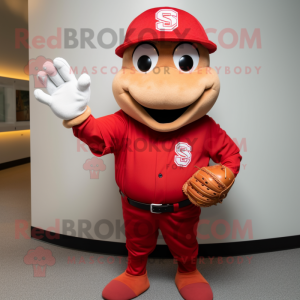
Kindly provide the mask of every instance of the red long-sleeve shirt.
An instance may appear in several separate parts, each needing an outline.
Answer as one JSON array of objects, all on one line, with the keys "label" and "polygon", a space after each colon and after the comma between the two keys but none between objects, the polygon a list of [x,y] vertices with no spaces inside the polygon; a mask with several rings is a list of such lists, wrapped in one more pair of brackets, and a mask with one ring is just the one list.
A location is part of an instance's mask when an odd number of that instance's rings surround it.
[{"label": "red long-sleeve shirt", "polygon": [[160,204],[175,203],[187,199],[182,190],[182,186],[197,170],[194,166],[202,167],[208,165],[210,157],[215,163],[221,163],[231,169],[237,175],[240,168],[240,162],[242,158],[236,145],[226,133],[212,118],[206,115],[198,120],[175,131],[169,132],[158,132],[153,130],[130,117],[121,110],[114,114],[95,119],[92,115],[80,125],[73,127],[74,135],[87,144],[94,155],[99,157],[111,153],[115,154],[115,176],[117,184],[124,194],[139,202]]}]

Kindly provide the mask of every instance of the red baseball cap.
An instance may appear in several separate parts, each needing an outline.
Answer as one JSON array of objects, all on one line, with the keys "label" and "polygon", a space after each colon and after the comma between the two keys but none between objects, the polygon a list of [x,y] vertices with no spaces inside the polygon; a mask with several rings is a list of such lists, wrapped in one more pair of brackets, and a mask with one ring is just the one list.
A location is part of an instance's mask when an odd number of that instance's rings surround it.
[{"label": "red baseball cap", "polygon": [[126,32],[124,43],[116,48],[115,52],[119,57],[123,57],[124,50],[130,46],[137,43],[148,41],[176,41],[180,42],[183,41],[196,42],[201,44],[208,49],[209,53],[215,52],[217,48],[216,44],[209,40],[203,27],[197,19],[187,12],[176,8],[168,7],[159,7],[147,10],[134,19],[130,24]]}]

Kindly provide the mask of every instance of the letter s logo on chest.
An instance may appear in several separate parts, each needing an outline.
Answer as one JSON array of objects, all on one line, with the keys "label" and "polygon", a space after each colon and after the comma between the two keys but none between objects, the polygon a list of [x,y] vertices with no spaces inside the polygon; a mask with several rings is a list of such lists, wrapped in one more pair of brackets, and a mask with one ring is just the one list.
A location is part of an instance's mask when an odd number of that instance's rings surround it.
[{"label": "letter s logo on chest", "polygon": [[172,31],[176,28],[178,27],[178,12],[175,11],[171,9],[162,9],[158,11],[157,11],[155,15],[156,20],[158,20],[158,22],[156,22],[156,29],[160,31]]},{"label": "letter s logo on chest", "polygon": [[191,161],[192,153],[191,155],[192,148],[189,144],[182,142],[178,142],[175,146],[175,154],[174,161],[176,164],[177,165],[181,167],[187,167],[188,165]]}]

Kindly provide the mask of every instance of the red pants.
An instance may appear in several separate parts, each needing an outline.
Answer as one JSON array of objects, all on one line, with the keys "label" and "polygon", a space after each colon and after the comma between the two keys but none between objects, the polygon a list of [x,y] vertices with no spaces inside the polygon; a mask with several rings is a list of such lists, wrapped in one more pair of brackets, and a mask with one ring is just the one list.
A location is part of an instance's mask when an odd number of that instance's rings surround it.
[{"label": "red pants", "polygon": [[174,257],[178,262],[179,272],[190,272],[196,270],[196,262],[198,251],[197,230],[201,209],[192,204],[183,208],[180,208],[177,212],[156,214],[148,211],[137,208],[129,204],[125,195],[122,199],[123,215],[125,224],[126,244],[128,251],[128,262],[127,273],[134,275],[143,275],[146,271],[147,259],[150,253],[155,249],[158,235],[158,229],[160,229],[164,239]]}]

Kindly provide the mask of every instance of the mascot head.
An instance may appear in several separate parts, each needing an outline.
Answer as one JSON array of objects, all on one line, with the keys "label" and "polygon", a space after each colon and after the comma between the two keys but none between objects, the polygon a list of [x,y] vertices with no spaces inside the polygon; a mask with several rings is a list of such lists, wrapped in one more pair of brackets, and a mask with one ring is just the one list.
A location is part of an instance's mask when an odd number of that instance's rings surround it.
[{"label": "mascot head", "polygon": [[218,97],[220,86],[218,75],[210,66],[209,54],[214,52],[217,48],[215,44],[209,40],[202,26],[197,19],[190,14],[182,10],[169,7],[161,7],[147,10],[132,21],[127,30],[124,43],[116,49],[116,54],[123,59],[122,69],[116,75],[113,82],[113,91],[115,99],[123,111],[133,118],[154,130],[162,132],[168,132],[176,130],[204,116],[212,108]]}]

